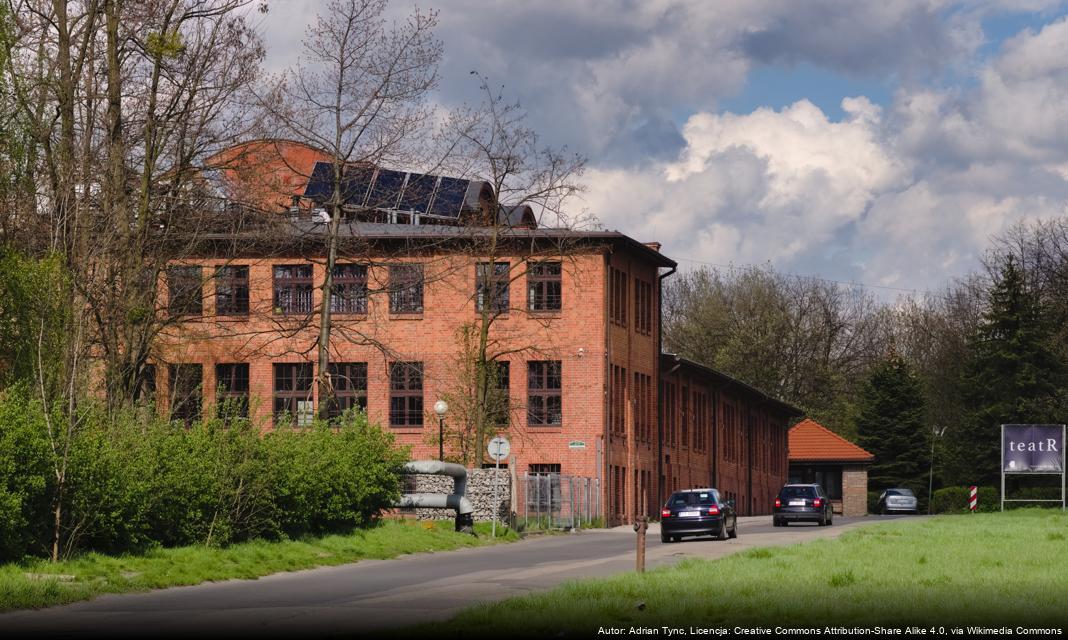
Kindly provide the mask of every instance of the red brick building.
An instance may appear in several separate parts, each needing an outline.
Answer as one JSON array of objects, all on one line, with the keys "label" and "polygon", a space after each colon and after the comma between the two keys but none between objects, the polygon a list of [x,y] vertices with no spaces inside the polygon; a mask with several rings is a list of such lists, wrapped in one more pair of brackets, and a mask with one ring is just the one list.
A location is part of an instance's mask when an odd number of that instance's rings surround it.
[{"label": "red brick building", "polygon": [[[456,389],[459,329],[476,321],[488,286],[504,299],[490,330],[512,408],[508,430],[515,470],[591,477],[600,483],[604,517],[622,523],[643,512],[653,516],[671,489],[714,485],[736,500],[741,514],[768,513],[774,494],[786,479],[786,426],[796,409],[702,365],[660,353],[660,284],[677,266],[654,243],[644,244],[617,232],[581,232],[534,227],[527,211],[501,213],[510,224],[493,230],[463,225],[425,213],[376,207],[373,216],[346,221],[332,299],[331,371],[340,410],[356,405],[412,449],[413,458],[436,458],[438,422],[431,407]],[[322,250],[325,224],[310,215],[277,226],[270,238],[223,234],[207,239],[199,253],[169,269],[163,286],[168,312],[183,317],[158,339],[155,384],[176,415],[191,418],[214,411],[219,401],[230,401],[267,429],[283,424],[308,422],[319,405],[315,368],[316,318],[325,271]],[[455,192],[462,211],[478,212],[486,184],[472,183]],[[480,253],[486,234],[494,233],[493,256]]]}]

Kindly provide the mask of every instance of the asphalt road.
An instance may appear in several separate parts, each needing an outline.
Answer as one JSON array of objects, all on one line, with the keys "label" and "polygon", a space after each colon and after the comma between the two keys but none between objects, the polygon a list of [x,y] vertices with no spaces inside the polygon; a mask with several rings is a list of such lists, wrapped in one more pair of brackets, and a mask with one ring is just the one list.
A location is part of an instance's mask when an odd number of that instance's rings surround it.
[{"label": "asphalt road", "polygon": [[[417,554],[391,560],[369,560],[347,565],[278,574],[254,580],[238,580],[125,595],[110,595],[66,606],[0,615],[0,637],[13,633],[69,637],[106,636],[248,636],[335,635],[357,633],[447,619],[461,609],[480,602],[497,600],[551,588],[567,580],[604,576],[633,569],[637,535],[627,526],[614,529],[538,537],[507,545],[429,554]],[[647,567],[672,563],[686,557],[716,558],[757,546],[790,544],[837,536],[852,528],[901,517],[870,517],[856,519],[836,518],[832,527],[798,524],[783,528],[772,527],[770,517],[739,518],[739,538],[721,542],[706,538],[688,538],[679,543],[664,544],[659,541],[658,525],[650,525],[647,547]]]}]

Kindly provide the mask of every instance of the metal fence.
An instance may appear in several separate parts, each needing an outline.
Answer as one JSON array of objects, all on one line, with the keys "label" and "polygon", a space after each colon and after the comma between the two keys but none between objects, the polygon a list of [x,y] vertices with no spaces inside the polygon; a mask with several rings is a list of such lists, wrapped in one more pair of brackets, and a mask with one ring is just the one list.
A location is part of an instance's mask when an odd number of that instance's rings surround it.
[{"label": "metal fence", "polygon": [[599,480],[583,477],[562,475],[558,473],[524,473],[517,488],[517,500],[522,508],[516,513],[522,528],[571,528],[588,527],[601,520],[601,496]]}]

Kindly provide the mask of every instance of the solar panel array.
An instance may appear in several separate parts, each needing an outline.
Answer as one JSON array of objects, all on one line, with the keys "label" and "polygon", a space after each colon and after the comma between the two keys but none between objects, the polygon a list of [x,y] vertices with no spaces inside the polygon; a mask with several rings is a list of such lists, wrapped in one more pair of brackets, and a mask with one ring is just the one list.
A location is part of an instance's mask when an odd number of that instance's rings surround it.
[{"label": "solar panel array", "polygon": [[[462,179],[426,174],[410,173],[354,165],[347,167],[342,179],[342,193],[345,204],[352,206],[432,215],[441,217],[458,218],[465,204],[467,191],[471,181]],[[303,196],[321,203],[329,199],[333,191],[333,168],[330,162],[316,162]]]}]

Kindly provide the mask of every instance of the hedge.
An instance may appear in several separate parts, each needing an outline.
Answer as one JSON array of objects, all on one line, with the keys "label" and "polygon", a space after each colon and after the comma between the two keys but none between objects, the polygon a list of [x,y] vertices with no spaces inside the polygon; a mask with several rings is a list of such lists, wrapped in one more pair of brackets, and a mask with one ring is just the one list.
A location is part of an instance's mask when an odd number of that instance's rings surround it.
[{"label": "hedge", "polygon": [[[934,491],[931,507],[931,512],[936,514],[941,513],[964,513],[969,511],[968,507],[970,491],[970,487],[948,487]],[[983,512],[991,512],[1000,510],[1000,501],[998,490],[993,487],[978,487],[978,497],[977,510]]]},{"label": "hedge", "polygon": [[[143,411],[113,416],[91,407],[80,410],[71,444],[68,479],[64,493],[62,536],[64,555],[90,550],[111,553],[138,552],[154,546],[219,545],[256,538],[277,539],[344,531],[369,524],[400,495],[400,467],[408,458],[408,452],[394,446],[393,436],[372,424],[359,412],[347,412],[336,425],[317,423],[306,429],[282,428],[263,435],[247,420],[209,420],[186,427],[159,419]],[[42,406],[14,388],[0,393],[0,561],[48,555],[53,532],[52,510],[57,488]],[[62,431],[66,425],[61,414],[52,416],[53,428]]]}]

